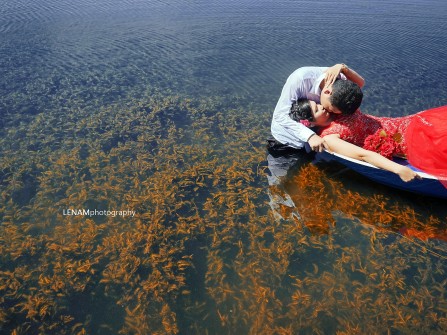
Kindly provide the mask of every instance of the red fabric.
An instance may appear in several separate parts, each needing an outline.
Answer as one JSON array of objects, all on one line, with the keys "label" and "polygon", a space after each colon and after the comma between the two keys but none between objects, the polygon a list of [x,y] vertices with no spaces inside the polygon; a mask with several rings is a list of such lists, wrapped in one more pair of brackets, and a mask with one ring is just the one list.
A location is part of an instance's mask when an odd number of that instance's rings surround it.
[{"label": "red fabric", "polygon": [[430,174],[440,177],[445,185],[447,181],[447,106],[443,106],[421,112],[415,115],[412,121],[409,125],[406,134],[407,141],[412,144],[408,148],[408,160],[414,166]]},{"label": "red fabric", "polygon": [[404,134],[414,115],[393,118],[389,117],[379,117],[361,113],[360,111],[356,111],[353,115],[341,116],[335,120],[327,127],[322,130],[320,136],[323,137],[330,134],[339,134],[342,139],[361,147],[364,147],[365,139],[370,135],[377,133],[379,129],[383,129],[388,136],[401,139],[396,144],[395,154],[400,155],[406,155],[407,151],[407,142]]},{"label": "red fabric", "polygon": [[396,141],[395,146],[395,154],[400,155],[405,155],[410,163],[418,169],[436,176],[447,186],[447,106],[443,106],[407,116],[394,118],[386,117],[380,117],[364,114],[359,111],[349,116],[342,116],[333,121],[330,125],[322,130],[319,135],[323,137],[330,134],[339,134],[342,139],[361,147],[365,147],[365,139],[370,135],[377,134],[380,129],[384,130],[387,136],[391,137]]}]

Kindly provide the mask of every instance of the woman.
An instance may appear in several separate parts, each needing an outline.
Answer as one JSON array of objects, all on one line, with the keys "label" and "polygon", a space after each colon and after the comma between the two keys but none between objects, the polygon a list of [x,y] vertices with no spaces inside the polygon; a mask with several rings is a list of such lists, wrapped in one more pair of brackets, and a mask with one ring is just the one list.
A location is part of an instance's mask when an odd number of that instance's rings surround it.
[{"label": "woman", "polygon": [[356,110],[355,114],[336,117],[332,120],[333,116],[314,102],[304,99],[300,99],[292,105],[290,115],[292,119],[308,126],[320,126],[319,135],[324,138],[331,151],[353,158],[367,162],[384,169],[398,174],[402,180],[409,181],[418,178],[417,174],[409,168],[393,162],[389,158],[393,156],[404,156],[415,167],[436,176],[442,180],[447,180],[447,105],[408,116],[392,118],[371,116]]}]

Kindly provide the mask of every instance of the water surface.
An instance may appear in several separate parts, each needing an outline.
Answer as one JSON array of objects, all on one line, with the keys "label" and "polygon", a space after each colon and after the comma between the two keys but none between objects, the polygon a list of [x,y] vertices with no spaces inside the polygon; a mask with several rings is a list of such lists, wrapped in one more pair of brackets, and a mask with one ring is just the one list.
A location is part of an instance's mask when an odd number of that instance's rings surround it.
[{"label": "water surface", "polygon": [[[363,111],[377,115],[404,115],[446,103],[446,6],[441,0],[365,2],[220,1],[78,1],[16,1],[0,2],[0,109],[1,117],[0,227],[0,330],[6,333],[179,334],[260,334],[445,333],[447,326],[446,276],[447,238],[445,201],[407,194],[376,185],[337,166],[312,165],[305,157],[277,184],[270,183],[265,143],[274,106],[287,76],[298,67],[310,65],[328,66],[342,61],[366,77]],[[67,215],[67,210],[135,211],[135,215]],[[275,199],[290,199],[295,205],[277,203]]]}]

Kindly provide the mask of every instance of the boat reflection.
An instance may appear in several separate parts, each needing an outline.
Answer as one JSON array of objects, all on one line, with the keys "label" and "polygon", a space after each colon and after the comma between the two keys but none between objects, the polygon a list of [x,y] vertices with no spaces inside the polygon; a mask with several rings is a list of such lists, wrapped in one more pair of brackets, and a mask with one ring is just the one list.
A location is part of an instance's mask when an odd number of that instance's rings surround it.
[{"label": "boat reflection", "polygon": [[409,193],[396,191],[385,186],[379,185],[348,169],[337,163],[314,162],[311,155],[302,150],[297,150],[285,155],[276,155],[269,152],[268,161],[270,173],[269,180],[269,195],[271,199],[270,204],[277,218],[291,218],[305,225],[312,234],[328,234],[331,228],[336,225],[336,217],[340,216],[358,220],[363,224],[373,227],[376,231],[395,232],[404,236],[423,240],[432,239],[447,240],[447,213],[441,199],[423,197]]}]

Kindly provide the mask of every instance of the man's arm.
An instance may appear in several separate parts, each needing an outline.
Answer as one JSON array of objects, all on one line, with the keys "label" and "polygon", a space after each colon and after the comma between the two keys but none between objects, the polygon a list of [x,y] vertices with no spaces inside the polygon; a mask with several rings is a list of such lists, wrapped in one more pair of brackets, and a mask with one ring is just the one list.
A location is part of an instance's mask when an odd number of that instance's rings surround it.
[{"label": "man's arm", "polygon": [[280,142],[287,145],[298,148],[302,148],[305,142],[308,142],[311,136],[315,141],[318,137],[312,130],[297,122],[291,119],[289,115],[292,102],[297,100],[300,98],[305,98],[310,88],[309,83],[305,81],[303,74],[310,69],[316,73],[315,77],[318,73],[322,74],[326,68],[300,68],[291,74],[288,78],[284,86],[280,97],[274,111],[271,126],[272,135]]},{"label": "man's arm", "polygon": [[365,82],[364,78],[357,73],[357,72],[350,68],[345,64],[341,63],[342,64],[336,64],[328,69],[326,72],[325,83],[325,87],[326,87],[332,84],[340,74],[340,73],[344,74],[347,79],[357,84],[361,88],[364,86]]}]

